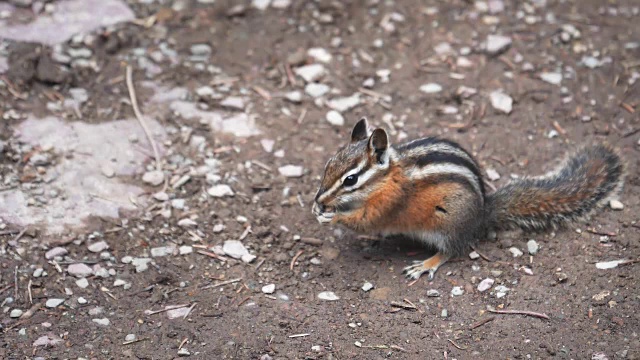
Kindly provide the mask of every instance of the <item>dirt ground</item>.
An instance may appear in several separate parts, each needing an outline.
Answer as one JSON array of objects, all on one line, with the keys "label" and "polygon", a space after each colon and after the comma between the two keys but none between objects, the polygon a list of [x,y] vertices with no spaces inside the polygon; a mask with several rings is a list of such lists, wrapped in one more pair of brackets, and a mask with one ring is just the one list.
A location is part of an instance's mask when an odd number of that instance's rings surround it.
[{"label": "dirt ground", "polygon": [[[75,132],[127,118],[138,130],[126,85],[125,67],[131,64],[140,107],[153,124],[163,175],[157,186],[149,185],[155,158],[143,131],[133,161],[145,162],[127,175],[101,168],[104,182],[115,179],[140,191],[113,217],[103,213],[85,216],[67,208],[83,225],[70,221],[61,232],[47,230],[64,218],[30,222],[0,210],[0,300],[2,304],[0,358],[11,359],[351,359],[640,359],[640,234],[638,162],[640,149],[640,4],[635,0],[425,1],[274,1],[264,11],[241,1],[184,1],[128,1],[137,19],[103,27],[55,46],[92,51],[86,60],[56,61],[55,47],[3,39],[6,64],[0,89],[0,195],[29,190],[35,200],[24,214],[37,208],[52,214],[53,200],[39,202],[36,190],[57,183],[64,194],[64,175],[47,182],[54,166],[85,156],[59,151],[60,141],[49,147],[27,144],[26,120],[41,125],[50,115],[62,120],[51,132],[73,123]],[[628,178],[621,197],[624,210],[601,209],[589,220],[553,234],[501,233],[495,241],[482,241],[476,250],[483,256],[457,258],[441,268],[432,282],[424,278],[412,284],[401,276],[403,267],[431,252],[411,244],[376,240],[316,222],[309,209],[327,158],[347,139],[352,125],[362,116],[391,131],[393,143],[432,134],[451,138],[473,152],[497,188],[514,176],[544,174],[579,145],[606,141],[617,146],[628,164]],[[313,81],[329,86],[328,92],[314,99],[299,70],[304,64],[321,64],[325,73]],[[249,123],[244,131],[236,129],[237,121],[217,128],[202,114],[219,111],[228,116],[248,115]],[[256,258],[233,259],[221,246],[236,239]],[[75,89],[84,89],[89,97],[78,106],[56,108],[50,104],[72,98]],[[512,42],[494,51],[486,46],[491,34],[505,35]],[[33,19],[32,8],[20,8],[4,25]],[[529,311],[546,314],[549,318],[491,313],[488,309]],[[356,106],[345,108],[333,102],[359,93]],[[215,196],[210,189],[228,184],[235,196]],[[597,269],[596,262],[632,260],[611,269]],[[331,107],[344,116],[344,124],[326,121]],[[513,100],[511,105],[491,103],[497,91]],[[87,264],[89,273],[74,276],[70,267]],[[483,279],[493,279],[493,287],[481,292],[477,287]],[[540,248],[531,256],[527,244],[533,238]],[[321,299],[328,290],[338,299]],[[149,313],[178,305],[178,310]],[[215,171],[198,169],[215,163]],[[6,197],[0,205],[11,208]]]}]

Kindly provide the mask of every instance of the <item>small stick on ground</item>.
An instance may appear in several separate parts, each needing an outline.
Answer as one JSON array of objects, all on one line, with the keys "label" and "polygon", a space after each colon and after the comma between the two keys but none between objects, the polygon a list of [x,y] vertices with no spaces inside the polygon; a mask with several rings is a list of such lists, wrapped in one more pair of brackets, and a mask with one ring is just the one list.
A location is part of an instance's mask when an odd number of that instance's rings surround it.
[{"label": "small stick on ground", "polygon": [[556,121],[555,120],[552,124],[553,126],[561,135],[566,137],[566,130],[560,126],[560,124]]},{"label": "small stick on ground", "polygon": [[141,342],[149,339],[147,338],[139,338],[141,339],[136,339],[129,341],[123,342],[122,345],[129,345],[134,343]]},{"label": "small stick on ground", "polygon": [[307,113],[307,109],[305,108],[304,108],[301,113],[297,120],[298,125],[302,124],[303,121]]},{"label": "small stick on ground", "polygon": [[304,250],[299,250],[293,258],[290,264],[290,269],[292,272],[295,264],[295,263],[301,254],[304,253]]},{"label": "small stick on ground", "polygon": [[180,350],[187,342],[188,340],[188,338],[184,338],[182,342],[180,344],[178,349]]},{"label": "small stick on ground", "polygon": [[469,347],[464,346],[464,347],[459,345],[456,343],[451,339],[447,339],[453,346],[460,350],[465,350]]},{"label": "small stick on ground", "polygon": [[610,232],[605,232],[597,231],[596,229],[588,228],[587,227],[586,231],[593,234],[597,235],[613,237],[617,236],[617,234]]},{"label": "small stick on ground", "polygon": [[539,313],[530,311],[512,310],[504,310],[488,309],[489,312],[499,314],[523,315],[549,320],[549,316],[543,313]]},{"label": "small stick on ground", "polygon": [[389,348],[401,351],[402,352],[407,352],[407,350],[399,346],[395,345],[390,345]]},{"label": "small stick on ground", "polygon": [[287,337],[292,338],[305,337],[311,335],[308,333],[301,333],[303,334],[298,334],[290,335]]},{"label": "small stick on ground", "polygon": [[172,310],[183,308],[189,306],[189,304],[180,304],[182,305],[169,306],[164,309],[158,310],[146,310],[144,311],[145,315],[152,315],[165,312]]},{"label": "small stick on ground", "polygon": [[470,326],[471,331],[472,330],[484,325],[496,319],[494,318],[496,317],[488,317]]},{"label": "small stick on ground", "polygon": [[405,298],[403,300],[407,303],[411,305],[417,310],[419,311],[417,312],[424,313],[422,310],[417,307],[414,303],[409,300]]},{"label": "small stick on ground", "polygon": [[251,296],[249,296],[240,301],[237,305],[237,307],[239,307],[247,301],[251,299]]},{"label": "small stick on ground", "polygon": [[19,232],[13,240],[15,242],[21,239],[26,232],[27,230],[27,228],[25,228]]},{"label": "small stick on ground", "polygon": [[301,242],[307,244],[316,246],[320,246],[323,244],[323,240],[314,238],[311,238],[305,237],[300,239]]},{"label": "small stick on ground", "polygon": [[197,302],[194,302],[188,310],[183,317],[183,319],[186,319],[189,314],[190,314],[193,309],[197,304]]},{"label": "small stick on ground", "polygon": [[261,266],[263,265],[266,260],[267,259],[261,259],[258,263],[255,268],[255,271],[258,271]]},{"label": "small stick on ground", "polygon": [[252,231],[252,227],[251,226],[247,226],[247,227],[243,232],[239,238],[239,241],[241,241],[245,239]]},{"label": "small stick on ground", "polygon": [[32,289],[32,280],[30,279],[28,283],[28,295],[30,304],[33,304]]},{"label": "small stick on ground", "polygon": [[198,250],[197,253],[208,256],[215,259],[222,261],[227,261],[227,258],[220,256],[212,252],[202,250]]},{"label": "small stick on ground", "polygon": [[242,278],[236,278],[238,279],[234,279],[222,282],[217,284],[213,284],[202,287],[201,290],[209,289],[211,288],[215,288],[226,285],[231,284],[238,282],[242,280]]},{"label": "small stick on ground", "polygon": [[256,85],[252,87],[255,92],[257,93],[266,100],[268,101],[272,98],[269,92],[263,88],[259,86]]},{"label": "small stick on ground", "polygon": [[11,235],[21,232],[18,230],[2,230],[4,231],[0,231],[0,236],[7,235]]},{"label": "small stick on ground", "polygon": [[484,254],[479,251],[473,246],[471,246],[472,250],[476,252],[480,257],[489,262],[493,262],[493,260]]},{"label": "small stick on ground", "polygon": [[415,305],[408,303],[407,304],[399,302],[393,301],[389,303],[391,306],[408,310],[417,310],[417,307],[416,309]]},{"label": "small stick on ground", "polygon": [[129,64],[126,68],[126,75],[125,73],[127,87],[129,92],[131,103],[136,117],[143,129],[152,147],[156,163],[156,169],[161,170],[160,157],[156,142],[155,142],[147,125],[140,111],[137,100],[135,89],[133,84],[132,73],[132,68]]}]

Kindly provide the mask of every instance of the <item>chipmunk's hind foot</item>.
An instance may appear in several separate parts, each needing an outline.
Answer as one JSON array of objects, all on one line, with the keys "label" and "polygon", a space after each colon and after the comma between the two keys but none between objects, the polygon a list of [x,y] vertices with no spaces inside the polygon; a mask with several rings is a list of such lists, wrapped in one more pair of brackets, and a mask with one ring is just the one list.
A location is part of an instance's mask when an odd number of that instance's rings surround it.
[{"label": "chipmunk's hind foot", "polygon": [[408,266],[404,268],[403,273],[408,279],[415,280],[419,278],[425,273],[428,272],[428,279],[433,281],[435,274],[439,267],[449,260],[450,257],[439,252],[431,257],[423,261],[415,261],[413,265]]}]

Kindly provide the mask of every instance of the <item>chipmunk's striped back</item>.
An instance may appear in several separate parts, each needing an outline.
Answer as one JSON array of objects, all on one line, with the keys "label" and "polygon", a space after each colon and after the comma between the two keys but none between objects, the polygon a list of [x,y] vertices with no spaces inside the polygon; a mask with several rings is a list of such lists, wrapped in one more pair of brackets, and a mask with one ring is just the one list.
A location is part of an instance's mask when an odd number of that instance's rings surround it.
[{"label": "chipmunk's striped back", "polygon": [[455,142],[434,137],[427,137],[396,146],[396,151],[408,178],[414,181],[424,181],[455,182],[460,184],[472,191],[479,197],[480,201],[484,203],[485,190],[479,166],[474,158],[468,152]]}]

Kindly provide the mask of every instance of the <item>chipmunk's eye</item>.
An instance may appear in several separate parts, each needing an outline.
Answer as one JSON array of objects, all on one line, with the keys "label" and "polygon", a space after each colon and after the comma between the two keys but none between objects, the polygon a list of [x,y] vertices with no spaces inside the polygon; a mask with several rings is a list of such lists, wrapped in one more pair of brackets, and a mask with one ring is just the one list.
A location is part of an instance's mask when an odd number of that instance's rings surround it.
[{"label": "chipmunk's eye", "polygon": [[344,179],[343,184],[345,186],[352,186],[356,184],[358,180],[358,176],[356,175],[349,175]]}]

